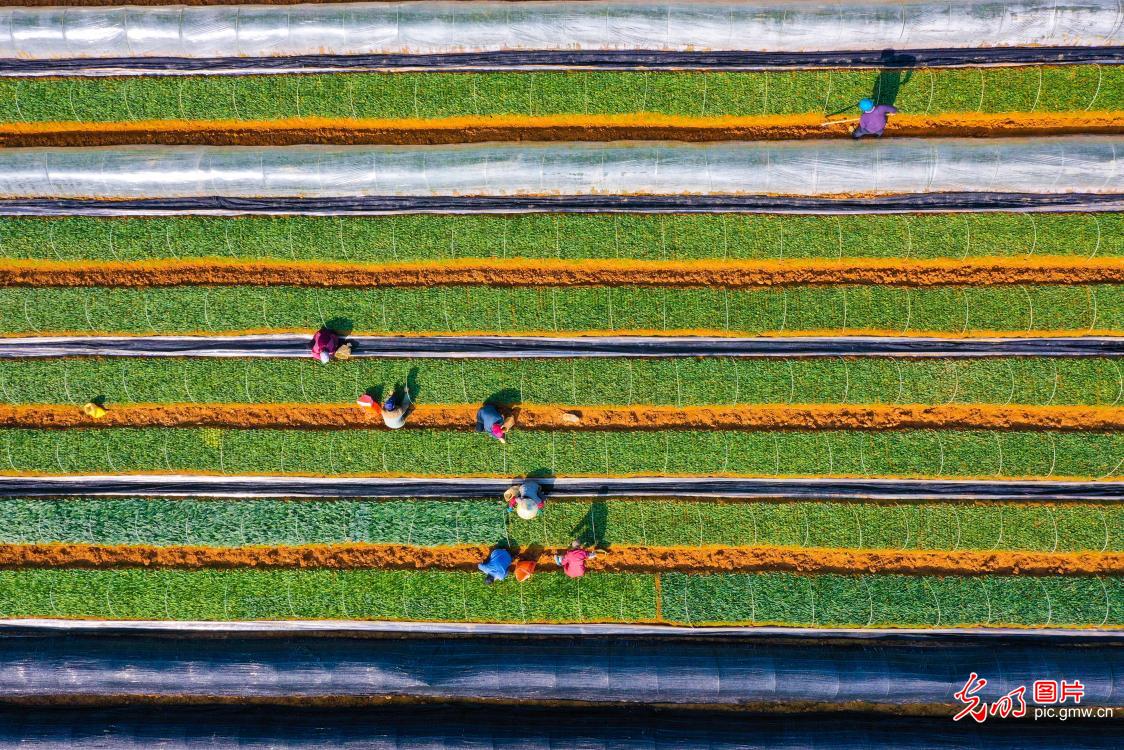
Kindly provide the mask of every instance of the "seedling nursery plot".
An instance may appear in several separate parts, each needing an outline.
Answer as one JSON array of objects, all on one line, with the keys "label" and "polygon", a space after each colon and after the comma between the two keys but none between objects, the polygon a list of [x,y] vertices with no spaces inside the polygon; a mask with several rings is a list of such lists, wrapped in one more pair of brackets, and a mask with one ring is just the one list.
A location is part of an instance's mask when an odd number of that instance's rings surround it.
[{"label": "seedling nursery plot", "polygon": [[[1026,642],[1102,649],[1111,674],[1124,625],[1124,48],[1115,3],[1027,3],[1024,17],[976,0],[948,7],[914,0],[815,9],[762,1],[659,3],[326,3],[0,9],[0,658],[35,664],[38,645],[8,647],[7,630],[28,628],[43,648],[58,633],[156,639],[145,628],[169,628],[199,674],[221,673],[208,630],[249,638],[245,693],[177,686],[175,673],[124,690],[91,680],[83,691],[0,687],[0,701],[41,702],[61,727],[82,727],[81,699],[105,708],[140,699],[187,717],[188,705],[247,700],[304,709],[326,727],[353,721],[324,716],[397,700],[407,719],[427,704],[493,701],[476,673],[510,671],[517,711],[586,716],[586,728],[557,740],[631,749],[611,732],[650,740],[645,747],[719,747],[725,720],[746,738],[772,720],[796,746],[823,746],[812,734],[838,710],[856,712],[869,730],[864,748],[970,730],[953,717],[972,697],[956,694],[973,672],[933,678],[933,695],[852,694],[859,663],[799,680],[777,677],[769,693],[708,693],[705,669],[750,675],[755,668],[688,651],[729,641],[793,665],[799,648],[910,649],[909,654],[853,657],[886,665],[940,661],[964,643],[982,645],[978,674],[994,682],[985,695],[999,723],[1040,678],[1088,682],[1087,702],[1111,714],[1120,697],[1098,698],[1095,677],[1043,656],[1040,672],[1007,662]],[[304,652],[302,629],[317,629],[320,646],[368,630],[411,642],[422,633],[448,651],[471,695],[406,656],[361,669],[413,675],[402,686],[349,688],[344,656],[333,688],[271,694],[262,674],[305,674],[279,654]],[[607,647],[606,664],[651,640],[682,667],[701,670],[680,693],[606,696],[558,681],[520,693],[521,673],[558,674]],[[172,739],[161,721],[90,713],[88,737]],[[449,737],[531,747],[531,727],[467,729],[463,717],[434,720]],[[693,740],[621,706],[695,711]],[[0,748],[49,746],[51,728],[0,729]],[[512,638],[512,665],[473,661],[476,639]],[[257,732],[247,715],[214,725],[217,748]],[[417,747],[453,747],[405,725],[382,733]],[[136,671],[159,676],[162,645],[136,646]],[[1088,714],[1089,747],[1119,734],[1110,718]],[[158,14],[176,14],[178,33],[142,35]],[[277,748],[300,744],[296,728],[260,730]],[[992,739],[1022,748],[1047,722]],[[578,356],[529,343],[597,342]],[[30,42],[16,32],[30,18],[53,41]],[[215,23],[228,31],[201,42],[195,24]],[[977,736],[949,734],[948,746],[973,746]],[[838,696],[790,685],[839,684]]]}]

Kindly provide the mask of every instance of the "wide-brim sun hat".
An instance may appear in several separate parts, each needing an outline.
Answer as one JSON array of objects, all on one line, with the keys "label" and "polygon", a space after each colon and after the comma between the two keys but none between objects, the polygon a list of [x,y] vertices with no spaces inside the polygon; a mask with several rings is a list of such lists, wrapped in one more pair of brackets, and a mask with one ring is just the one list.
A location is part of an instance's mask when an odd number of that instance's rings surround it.
[{"label": "wide-brim sun hat", "polygon": [[522,520],[532,520],[536,518],[539,513],[538,503],[523,497],[516,505],[516,513]]}]

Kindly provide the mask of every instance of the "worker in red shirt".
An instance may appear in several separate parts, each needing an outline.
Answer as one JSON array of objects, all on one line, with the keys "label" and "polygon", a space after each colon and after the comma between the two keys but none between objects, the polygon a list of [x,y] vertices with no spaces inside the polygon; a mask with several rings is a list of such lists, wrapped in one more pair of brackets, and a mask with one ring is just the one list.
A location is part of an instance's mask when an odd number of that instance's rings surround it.
[{"label": "worker in red shirt", "polygon": [[583,548],[578,540],[574,540],[569,549],[564,555],[554,555],[554,562],[562,567],[567,576],[574,578],[581,578],[586,573],[586,560],[596,558],[596,551],[588,551]]}]

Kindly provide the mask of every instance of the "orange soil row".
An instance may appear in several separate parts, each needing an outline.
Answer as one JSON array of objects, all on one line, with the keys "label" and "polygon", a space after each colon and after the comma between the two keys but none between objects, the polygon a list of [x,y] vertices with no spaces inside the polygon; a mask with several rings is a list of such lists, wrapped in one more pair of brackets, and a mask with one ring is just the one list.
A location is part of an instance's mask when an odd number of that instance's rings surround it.
[{"label": "orange soil row", "polygon": [[462,259],[439,262],[372,264],[262,260],[244,261],[213,258],[186,260],[75,263],[71,261],[37,260],[0,260],[0,286],[69,286],[154,287],[184,285],[279,285],[344,288],[423,287],[442,285],[483,285],[507,287],[570,286],[635,286],[744,288],[794,285],[859,284],[892,284],[904,286],[1117,283],[1124,282],[1124,258],[1092,258],[1061,256],[1039,256],[1022,258],[990,257],[922,260],[871,258],[685,262],[669,261],[516,259]]},{"label": "orange soil row", "polygon": [[[519,427],[527,429],[602,430],[727,429],[731,430],[914,429],[1117,430],[1124,429],[1124,408],[1099,406],[811,404],[791,405],[763,404],[728,407],[687,406],[575,407],[527,404],[513,408]],[[263,429],[316,429],[383,428],[379,412],[352,404],[319,403],[307,404],[172,403],[111,406],[104,417],[94,420],[75,407],[66,405],[0,405],[0,428],[55,429],[133,427],[199,427]],[[441,405],[417,405],[406,426],[433,429],[472,429],[477,406],[465,404]]]},{"label": "orange soil row", "polygon": [[[672,572],[789,571],[808,573],[880,573],[914,575],[1103,575],[1124,573],[1124,553],[1081,552],[1077,553],[1014,551],[868,550],[768,546],[754,547],[651,547],[616,545],[588,562],[590,571],[649,573]],[[395,544],[352,543],[335,545],[271,546],[228,548],[173,546],[70,544],[0,544],[0,567],[117,568],[121,567],[224,568],[412,569],[471,570],[489,554],[487,545],[465,545],[430,547]],[[550,557],[561,550],[537,548],[525,552],[524,556],[538,560],[545,570],[556,570]]]},{"label": "orange soil row", "polygon": [[[261,121],[225,120],[161,120],[130,122],[86,123],[74,121],[0,124],[0,145],[9,147],[147,144],[194,145],[388,144],[408,145],[503,141],[574,141],[669,140],[697,142],[735,140],[794,140],[848,137],[854,122],[827,124],[820,114],[692,117],[643,113],[626,114],[529,116],[525,115],[463,116],[440,118],[377,119],[304,117]],[[936,116],[902,114],[894,117],[886,133],[891,136],[912,137],[956,136],[1001,137],[1090,133],[1124,134],[1124,112],[1064,112],[1060,113],[952,113]]]}]

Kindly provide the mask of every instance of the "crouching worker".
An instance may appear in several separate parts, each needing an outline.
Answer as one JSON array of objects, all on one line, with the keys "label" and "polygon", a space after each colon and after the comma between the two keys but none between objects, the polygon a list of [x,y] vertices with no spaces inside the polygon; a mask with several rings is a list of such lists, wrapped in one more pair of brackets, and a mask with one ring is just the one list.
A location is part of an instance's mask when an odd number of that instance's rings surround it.
[{"label": "crouching worker", "polygon": [[505,417],[495,405],[485,403],[478,411],[476,415],[475,431],[488,434],[502,443],[506,443],[506,433],[514,424],[514,416]]},{"label": "crouching worker", "polygon": [[588,551],[583,548],[579,541],[575,540],[568,551],[562,555],[554,555],[554,562],[562,568],[568,577],[577,578],[584,576],[586,569],[586,560],[596,558],[596,551]]},{"label": "crouching worker", "polygon": [[344,360],[350,358],[352,345],[348,343],[341,343],[340,334],[326,327],[319,330],[314,336],[312,341],[311,356],[325,365],[334,358]]},{"label": "crouching worker", "polygon": [[527,480],[516,486],[509,488],[504,494],[508,512],[515,512],[521,519],[532,520],[537,517],[545,503],[541,486],[537,481]]},{"label": "crouching worker", "polygon": [[854,139],[860,139],[865,136],[881,137],[886,127],[889,116],[898,112],[897,108],[891,105],[876,105],[872,99],[862,99],[859,103],[859,108],[862,113],[858,125],[851,134]]},{"label": "crouching worker", "polygon": [[492,550],[487,559],[478,565],[478,569],[485,574],[484,580],[486,584],[491,584],[496,581],[501,581],[505,579],[513,558],[509,551],[501,547]]},{"label": "crouching worker", "polygon": [[413,406],[408,385],[404,389],[400,399],[393,391],[381,407],[381,414],[385,425],[391,429],[398,429],[404,426],[407,418]]}]

